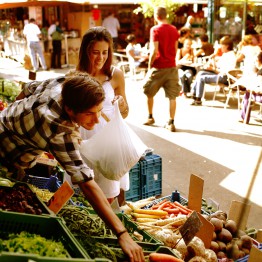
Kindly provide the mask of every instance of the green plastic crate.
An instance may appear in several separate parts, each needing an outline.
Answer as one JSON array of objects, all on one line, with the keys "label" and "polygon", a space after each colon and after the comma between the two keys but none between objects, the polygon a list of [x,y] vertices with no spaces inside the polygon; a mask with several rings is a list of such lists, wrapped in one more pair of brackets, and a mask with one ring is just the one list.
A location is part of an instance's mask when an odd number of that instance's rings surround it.
[{"label": "green plastic crate", "polygon": [[137,201],[141,199],[141,179],[140,166],[140,162],[139,162],[134,165],[129,172],[130,185],[130,189],[127,191],[125,191],[125,200],[128,201],[133,201],[131,202]]},{"label": "green plastic crate", "polygon": [[162,157],[156,154],[151,154],[153,155],[149,155],[145,156],[144,160],[140,160],[141,178],[142,189],[141,192],[141,199],[145,199],[152,196],[158,196],[162,194]]},{"label": "green plastic crate", "polygon": [[[96,241],[105,245],[112,251],[113,251],[116,257],[117,261],[129,261],[127,255],[124,254],[116,238],[110,238],[104,237],[106,238],[98,237],[94,237],[95,241]],[[162,253],[172,255],[175,257],[178,257],[176,253],[170,248],[165,246],[162,245],[164,244],[156,243],[148,243],[144,242],[136,241],[137,244],[142,247],[144,255],[144,256],[148,256],[151,252]],[[85,246],[84,240],[80,240],[79,242],[82,243],[83,247]]]},{"label": "green plastic crate", "polygon": [[[82,248],[66,226],[64,220],[57,217],[32,215],[12,212],[0,211],[0,238],[5,238],[11,233],[16,233],[18,234],[23,231],[40,235],[48,239],[52,239],[56,241],[61,241],[71,258],[91,259]],[[52,258],[52,261],[62,261],[55,258]]]},{"label": "green plastic crate", "polygon": [[98,259],[70,258],[64,259],[66,258],[55,258],[41,257],[34,255],[28,255],[18,254],[12,253],[4,252],[0,254],[0,261],[3,262],[55,262],[53,261],[58,262],[110,262],[110,260],[104,259]]},{"label": "green plastic crate", "polygon": [[[117,215],[120,219],[128,231],[128,232],[133,234],[135,231],[139,233],[139,234],[143,236],[143,240],[139,242],[141,242],[152,243],[164,245],[162,244],[164,243],[154,237],[150,234],[145,231],[146,230],[139,229],[138,225],[133,221],[125,214],[121,213],[118,213]],[[139,241],[139,239],[134,238],[135,241]]]},{"label": "green plastic crate", "polygon": [[[18,182],[14,184],[13,187],[8,187],[0,186],[0,189],[3,189],[6,193],[6,194],[10,193],[11,194],[12,192],[17,190],[16,188],[20,186],[22,186],[30,190],[32,196],[31,200],[33,204],[34,203],[38,205],[38,206],[41,210],[43,215],[54,215],[54,214],[46,205],[37,195],[37,194],[33,192],[32,188],[26,183],[22,182]],[[12,200],[16,201],[21,201],[20,198],[20,196],[18,196]],[[16,212],[14,209],[13,212]],[[29,204],[31,204],[30,201]],[[0,199],[1,201],[1,196]]]}]

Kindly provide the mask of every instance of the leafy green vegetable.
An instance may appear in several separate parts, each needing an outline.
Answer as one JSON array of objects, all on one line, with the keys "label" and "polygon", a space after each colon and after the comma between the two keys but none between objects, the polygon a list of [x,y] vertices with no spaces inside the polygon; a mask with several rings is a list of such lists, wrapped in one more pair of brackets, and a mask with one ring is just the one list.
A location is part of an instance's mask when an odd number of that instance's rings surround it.
[{"label": "leafy green vegetable", "polygon": [[35,254],[42,256],[53,257],[57,257],[64,258],[69,257],[68,253],[61,242],[55,242],[57,241],[47,239],[39,235],[29,233],[24,231],[19,234],[9,234],[8,239],[4,240],[1,239],[0,244],[0,251]]}]

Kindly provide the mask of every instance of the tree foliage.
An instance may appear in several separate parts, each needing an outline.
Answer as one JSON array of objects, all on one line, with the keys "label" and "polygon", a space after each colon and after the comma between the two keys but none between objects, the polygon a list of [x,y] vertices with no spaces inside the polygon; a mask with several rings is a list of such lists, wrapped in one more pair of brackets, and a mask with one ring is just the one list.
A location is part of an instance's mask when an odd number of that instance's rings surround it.
[{"label": "tree foliage", "polygon": [[141,7],[137,7],[133,12],[136,14],[141,13],[143,14],[145,18],[149,18],[153,17],[154,13],[154,8],[158,6],[162,6],[166,7],[167,13],[167,20],[171,23],[174,21],[175,13],[178,9],[179,7],[183,5],[184,4],[179,4],[175,3],[171,0],[140,0],[142,1],[138,1],[138,3],[140,6]]}]

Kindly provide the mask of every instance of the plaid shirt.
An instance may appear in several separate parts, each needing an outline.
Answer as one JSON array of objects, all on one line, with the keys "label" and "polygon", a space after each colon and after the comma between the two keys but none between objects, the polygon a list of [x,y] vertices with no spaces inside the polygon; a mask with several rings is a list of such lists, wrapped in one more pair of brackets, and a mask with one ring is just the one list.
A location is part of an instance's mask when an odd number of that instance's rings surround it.
[{"label": "plaid shirt", "polygon": [[73,183],[76,183],[89,180],[93,178],[93,171],[83,161],[79,151],[81,139],[79,131],[79,127],[76,123],[72,122],[61,106],[61,84],[65,78],[59,77],[55,79],[51,79],[41,82],[34,81],[26,84],[23,89],[26,98],[16,101],[10,105],[0,113],[0,156],[24,169],[32,167],[35,163],[37,157],[44,151],[52,153],[56,159],[71,177]]}]

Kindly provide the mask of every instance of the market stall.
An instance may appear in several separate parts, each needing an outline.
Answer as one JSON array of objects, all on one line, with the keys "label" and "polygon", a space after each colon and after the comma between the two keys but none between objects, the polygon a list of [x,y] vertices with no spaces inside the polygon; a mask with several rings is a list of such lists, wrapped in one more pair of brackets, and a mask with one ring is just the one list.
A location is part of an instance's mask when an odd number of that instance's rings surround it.
[{"label": "market stall", "polygon": [[[203,199],[201,185],[205,182],[195,175],[191,176],[188,197],[183,196],[176,190],[170,195],[161,197],[161,157],[151,152],[142,159],[130,170],[131,174],[139,174],[141,181],[132,184],[127,196],[136,200],[126,200],[126,204],[120,207],[114,204],[112,206],[134,240],[143,248],[147,261],[195,261],[216,262],[231,261],[244,262],[249,261],[254,262],[260,261],[262,253],[261,232],[256,229],[247,228],[248,216],[250,205],[236,201],[232,201],[231,207],[228,213],[219,209],[218,204]],[[13,180],[11,175],[2,164],[0,170],[0,190],[11,191],[14,187],[15,191],[22,185],[25,189],[35,193],[37,197],[37,203],[47,215],[43,216],[41,213],[32,215],[32,210],[28,208],[10,211],[7,206],[2,204],[4,200],[2,194],[0,222],[4,225],[9,222],[9,227],[1,227],[0,234],[15,233],[17,238],[25,240],[29,236],[21,232],[28,231],[34,238],[40,235],[49,241],[50,237],[62,243],[67,251],[55,252],[57,256],[64,257],[62,261],[69,261],[73,258],[77,261],[103,261],[126,261],[126,257],[119,245],[116,236],[99,217],[80,191],[76,187],[69,201],[65,200],[55,212],[51,209],[50,201],[63,192],[62,188],[67,181],[63,183],[64,178],[55,174],[39,177],[33,174],[28,175],[24,183]],[[8,245],[2,243],[0,257],[4,261],[23,261],[21,257],[41,261],[41,255],[49,259],[50,253],[32,254],[30,249],[29,254],[24,255],[7,249]],[[51,155],[48,155],[38,162],[44,164],[57,165]],[[18,203],[26,200],[14,200]],[[9,239],[5,239],[3,243],[8,243]],[[55,256],[49,260],[56,261]],[[36,204],[30,203],[30,207]]]}]

